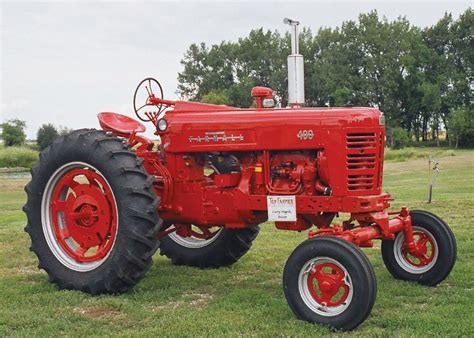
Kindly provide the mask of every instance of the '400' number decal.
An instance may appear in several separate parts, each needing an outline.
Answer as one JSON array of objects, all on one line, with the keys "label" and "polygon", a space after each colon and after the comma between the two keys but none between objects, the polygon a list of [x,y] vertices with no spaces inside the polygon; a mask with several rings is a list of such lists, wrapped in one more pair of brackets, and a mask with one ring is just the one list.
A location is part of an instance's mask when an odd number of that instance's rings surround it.
[{"label": "'400' number decal", "polygon": [[297,137],[301,140],[312,140],[314,138],[314,134],[313,130],[301,130],[297,133]]}]

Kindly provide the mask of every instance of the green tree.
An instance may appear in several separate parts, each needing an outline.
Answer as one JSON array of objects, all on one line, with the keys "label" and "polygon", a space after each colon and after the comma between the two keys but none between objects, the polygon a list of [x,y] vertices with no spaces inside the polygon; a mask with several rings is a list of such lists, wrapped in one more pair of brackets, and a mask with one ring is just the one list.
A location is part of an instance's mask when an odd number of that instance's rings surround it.
[{"label": "green tree", "polygon": [[59,126],[58,131],[59,136],[63,136],[68,134],[72,132],[73,130],[74,132],[74,129],[63,126]]},{"label": "green tree", "polygon": [[410,140],[408,134],[408,132],[404,129],[400,127],[398,127],[393,129],[393,134],[392,136],[393,140],[393,144],[392,148],[397,149],[402,149],[407,146]]},{"label": "green tree", "polygon": [[467,138],[474,138],[474,120],[471,111],[465,108],[460,108],[453,111],[452,112],[449,117],[448,124],[452,136],[455,140],[455,148],[458,148],[459,143],[468,143],[473,140],[467,140]]},{"label": "green tree", "polygon": [[334,99],[335,106],[343,106],[351,102],[352,95],[352,91],[349,88],[345,87],[340,87],[335,90],[333,95]]},{"label": "green tree", "polygon": [[440,98],[440,90],[439,85],[427,82],[423,82],[420,87],[420,92],[422,93],[420,105],[422,122],[422,139],[427,141],[428,135],[428,127],[431,122],[434,137],[439,128],[439,112],[441,103]]},{"label": "green tree", "polygon": [[24,131],[26,125],[25,121],[17,119],[12,119],[0,124],[0,126],[2,129],[1,138],[6,146],[11,146],[24,144],[26,139],[26,135]]},{"label": "green tree", "polygon": [[221,105],[228,105],[230,101],[229,97],[224,93],[222,92],[211,91],[211,92],[203,96],[201,101],[204,103],[214,104]]},{"label": "green tree", "polygon": [[53,143],[53,142],[59,135],[59,134],[55,126],[51,124],[44,124],[38,129],[37,136],[37,143],[39,147],[40,151],[44,149]]},{"label": "green tree", "polygon": [[186,52],[184,57],[181,63],[184,67],[184,71],[178,74],[178,91],[182,97],[192,100],[201,101],[203,96],[213,91],[223,91],[235,84],[236,69],[234,67],[235,53],[234,48],[235,44],[223,42],[219,45],[214,45],[210,48],[204,43],[198,44],[192,44]]},{"label": "green tree", "polygon": [[[473,72],[474,66],[474,36],[473,32],[474,22],[474,11],[469,7],[457,20],[453,20],[451,14],[446,13],[436,24],[431,27],[427,27],[423,32],[423,40],[430,50],[429,60],[424,70],[424,74],[427,80],[438,85],[439,91],[440,107],[438,113],[439,118],[447,129],[449,136],[449,126],[448,119],[452,111],[460,107],[471,105],[474,99],[474,92],[471,90],[474,85],[474,76]],[[437,124],[436,119],[433,124]]]},{"label": "green tree", "polygon": [[286,91],[286,56],[288,52],[287,41],[276,32],[265,31],[261,28],[251,31],[247,37],[239,39],[237,43],[225,42],[209,47],[204,44],[192,44],[186,52],[181,63],[184,68],[182,72],[178,74],[178,91],[183,98],[201,101],[205,95],[214,92],[222,93],[229,98],[229,104],[240,107],[248,107],[254,102],[250,95],[251,87],[259,85],[272,87],[278,100],[285,105]]}]

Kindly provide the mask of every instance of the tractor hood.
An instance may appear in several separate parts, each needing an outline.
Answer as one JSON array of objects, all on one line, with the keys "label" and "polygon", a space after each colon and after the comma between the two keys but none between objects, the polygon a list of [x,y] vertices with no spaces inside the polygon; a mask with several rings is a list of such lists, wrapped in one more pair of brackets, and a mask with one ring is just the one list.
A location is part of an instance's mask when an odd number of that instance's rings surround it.
[{"label": "tractor hood", "polygon": [[380,123],[382,114],[378,109],[365,107],[357,108],[305,108],[283,109],[240,109],[232,107],[194,103],[177,103],[175,109],[167,112],[164,118],[168,123],[168,127],[165,132],[159,133],[167,152],[241,151],[262,150],[321,149],[328,141],[337,142],[345,141],[345,137],[340,137],[349,128],[352,132],[363,131],[379,132],[384,128]]}]

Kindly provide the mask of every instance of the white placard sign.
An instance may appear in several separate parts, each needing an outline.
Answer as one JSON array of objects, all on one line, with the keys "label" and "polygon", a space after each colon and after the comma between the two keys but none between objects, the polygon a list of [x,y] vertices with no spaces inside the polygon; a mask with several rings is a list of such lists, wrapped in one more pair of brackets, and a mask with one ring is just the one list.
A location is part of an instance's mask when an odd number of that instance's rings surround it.
[{"label": "white placard sign", "polygon": [[267,196],[267,200],[268,218],[269,221],[283,221],[292,222],[296,221],[296,201],[295,196]]}]

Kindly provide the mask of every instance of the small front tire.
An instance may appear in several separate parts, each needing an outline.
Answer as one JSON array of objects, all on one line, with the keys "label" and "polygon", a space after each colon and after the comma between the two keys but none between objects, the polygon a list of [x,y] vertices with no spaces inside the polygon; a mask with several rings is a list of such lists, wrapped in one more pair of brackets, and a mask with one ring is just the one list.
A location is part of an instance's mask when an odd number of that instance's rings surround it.
[{"label": "small front tire", "polygon": [[411,255],[408,251],[404,249],[404,240],[405,236],[403,232],[398,233],[395,240],[383,240],[381,249],[383,260],[388,270],[395,278],[408,281],[414,281],[427,286],[435,286],[444,280],[450,273],[455,263],[457,250],[455,237],[448,225],[436,215],[425,211],[414,210],[410,212],[412,223],[415,244],[421,245],[424,253],[418,257]]},{"label": "small front tire", "polygon": [[354,329],[364,321],[370,313],[376,298],[376,281],[374,272],[368,259],[360,249],[351,243],[340,238],[327,236],[310,239],[299,245],[290,256],[285,266],[283,277],[284,292],[289,306],[298,318],[313,323],[328,325],[338,330],[344,331]]}]

